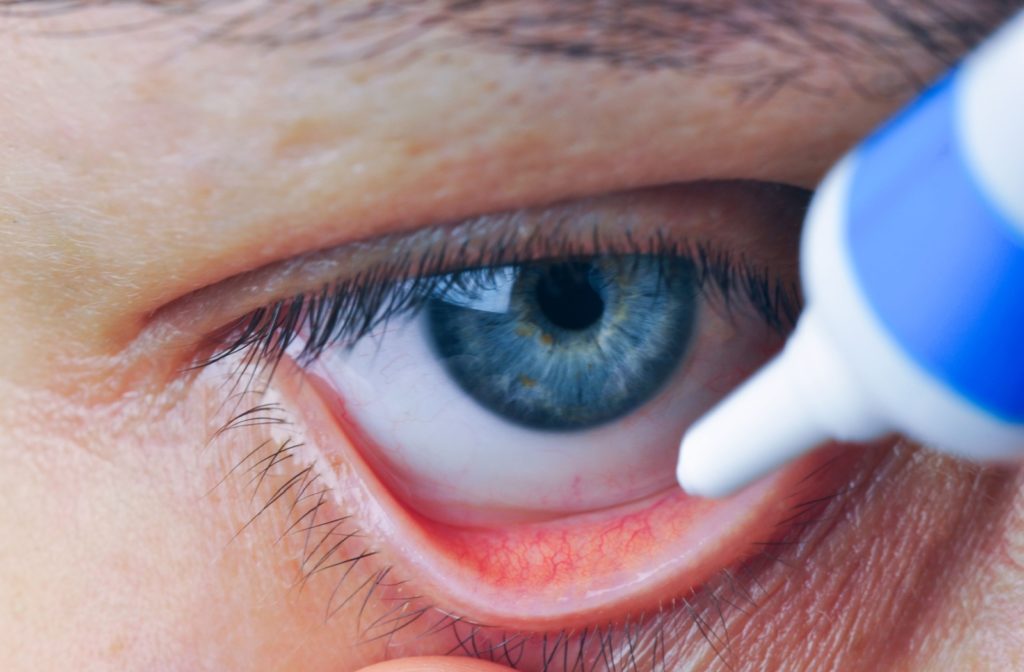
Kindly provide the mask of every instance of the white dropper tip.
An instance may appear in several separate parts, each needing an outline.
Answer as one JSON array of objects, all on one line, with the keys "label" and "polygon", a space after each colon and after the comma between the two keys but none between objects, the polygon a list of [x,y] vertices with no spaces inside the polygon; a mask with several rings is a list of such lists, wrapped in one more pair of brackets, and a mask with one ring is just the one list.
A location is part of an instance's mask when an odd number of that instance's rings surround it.
[{"label": "white dropper tip", "polygon": [[886,433],[885,423],[879,421],[859,383],[820,327],[812,311],[807,309],[782,352],[691,427],[683,438],[677,470],[677,479],[685,491],[693,495],[716,498],[727,496],[829,440],[863,441]]}]

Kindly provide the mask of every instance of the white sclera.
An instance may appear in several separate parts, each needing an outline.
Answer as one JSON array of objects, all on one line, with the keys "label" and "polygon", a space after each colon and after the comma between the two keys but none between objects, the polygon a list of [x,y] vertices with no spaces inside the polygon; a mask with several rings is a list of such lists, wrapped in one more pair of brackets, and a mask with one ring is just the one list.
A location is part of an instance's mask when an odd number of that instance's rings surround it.
[{"label": "white sclera", "polygon": [[736,325],[700,303],[692,342],[679,369],[657,396],[627,416],[586,431],[545,432],[516,425],[479,405],[451,378],[430,346],[424,317],[393,320],[385,331],[365,337],[350,351],[332,348],[317,363],[313,371],[328,381],[341,398],[348,418],[372,443],[363,454],[390,488],[416,510],[434,519],[455,524],[497,524],[540,519],[611,507],[673,487],[679,437],[686,427],[756,366],[781,342],[757,316],[736,317]]}]

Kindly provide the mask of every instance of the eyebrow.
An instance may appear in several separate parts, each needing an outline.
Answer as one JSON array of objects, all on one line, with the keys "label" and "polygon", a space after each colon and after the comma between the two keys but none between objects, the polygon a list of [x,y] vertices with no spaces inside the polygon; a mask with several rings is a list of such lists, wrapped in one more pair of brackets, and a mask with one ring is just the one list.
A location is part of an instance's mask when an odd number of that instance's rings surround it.
[{"label": "eyebrow", "polygon": [[[529,57],[595,64],[628,70],[668,69],[742,79],[763,92],[790,86],[813,91],[817,73],[824,69],[841,72],[853,87],[872,97],[927,83],[920,71],[922,57],[933,65],[951,65],[1023,5],[1024,0],[631,0],[217,0],[0,0],[0,16],[52,16],[88,8],[137,5],[155,11],[154,21],[122,27],[127,30],[177,18],[198,18],[201,26],[197,40],[256,45],[274,49],[308,43],[323,44],[322,62],[347,63],[403,51],[407,56],[452,46],[497,49]],[[752,43],[761,49],[755,57],[742,47]],[[878,77],[879,65],[887,68],[886,77]]]}]

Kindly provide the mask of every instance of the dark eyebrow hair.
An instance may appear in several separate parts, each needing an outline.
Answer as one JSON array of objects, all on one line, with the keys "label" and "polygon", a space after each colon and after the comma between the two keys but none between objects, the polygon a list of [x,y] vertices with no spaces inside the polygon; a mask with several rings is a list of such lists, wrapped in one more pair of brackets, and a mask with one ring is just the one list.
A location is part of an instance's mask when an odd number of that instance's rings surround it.
[{"label": "dark eyebrow hair", "polygon": [[[1022,0],[289,0],[0,0],[0,16],[52,16],[87,8],[141,6],[155,11],[155,20],[120,29],[140,29],[168,19],[198,19],[197,41],[258,45],[274,49],[300,44],[323,43],[323,62],[352,62],[400,52],[411,57],[431,50],[469,43],[476,48],[496,48],[530,57],[598,64],[626,70],[670,69],[732,77],[745,83],[745,96],[765,96],[787,85],[814,92],[821,70],[839,71],[854,88],[869,96],[883,96],[927,83],[919,71],[922,61],[949,66],[1024,4]],[[762,48],[756,56],[745,54],[743,47],[753,43]]]}]

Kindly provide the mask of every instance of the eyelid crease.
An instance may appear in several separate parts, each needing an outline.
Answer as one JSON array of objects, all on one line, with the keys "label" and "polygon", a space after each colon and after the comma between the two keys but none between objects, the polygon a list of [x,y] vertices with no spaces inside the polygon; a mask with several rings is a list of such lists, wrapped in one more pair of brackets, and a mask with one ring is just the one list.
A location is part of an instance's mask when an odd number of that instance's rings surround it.
[{"label": "eyelid crease", "polygon": [[[676,255],[693,259],[708,286],[721,290],[726,299],[732,291],[744,291],[768,322],[784,327],[798,312],[800,300],[797,283],[782,283],[769,264],[760,260],[761,248],[779,245],[780,238],[795,241],[809,193],[796,187],[747,181],[691,183],[633,191],[538,208],[483,215],[453,224],[425,228],[410,234],[389,235],[304,254],[250,271],[198,290],[157,310],[141,337],[181,356],[184,368],[195,368],[230,353],[225,348],[272,316],[274,322],[296,320],[300,316],[287,317],[310,297],[334,290],[373,287],[379,292],[398,283],[467,270],[564,258],[624,254]],[[702,231],[713,226],[714,234]]]}]

